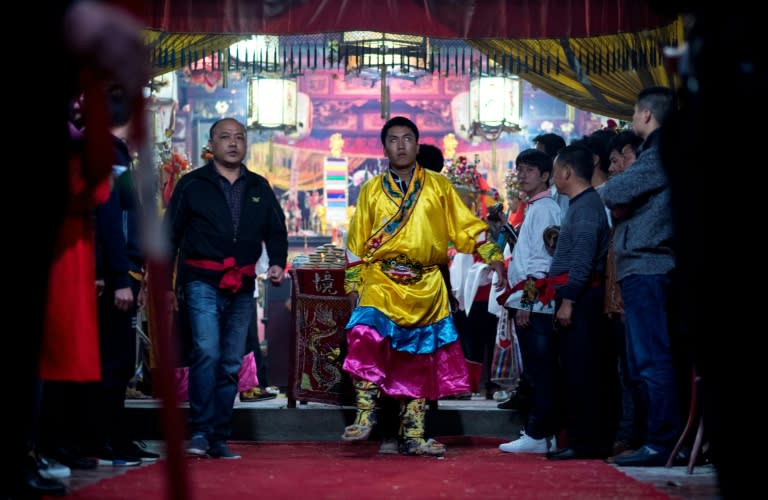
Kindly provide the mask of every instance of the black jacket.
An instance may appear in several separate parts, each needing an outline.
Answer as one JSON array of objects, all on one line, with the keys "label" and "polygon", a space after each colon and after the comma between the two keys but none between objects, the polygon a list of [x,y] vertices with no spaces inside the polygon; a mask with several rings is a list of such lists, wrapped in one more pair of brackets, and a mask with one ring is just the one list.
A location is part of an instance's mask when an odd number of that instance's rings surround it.
[{"label": "black jacket", "polygon": [[[171,252],[174,257],[178,254],[177,286],[199,280],[218,286],[224,272],[201,269],[185,265],[185,259],[200,259],[220,262],[229,257],[235,257],[237,267],[256,264],[262,250],[262,242],[266,243],[270,266],[277,265],[285,268],[287,257],[287,232],[284,215],[275,195],[266,178],[246,170],[239,226],[236,235],[230,210],[219,182],[219,175],[213,163],[209,163],[182,176],[174,190],[166,212],[166,221],[170,228],[171,238]],[[241,292],[253,292],[255,281],[254,277],[243,277]]]},{"label": "black jacket", "polygon": [[[95,208],[95,238],[97,273],[97,278],[102,278],[110,288],[118,289],[130,287],[131,281],[129,271],[141,272],[143,266],[136,218],[131,186],[119,180],[131,175],[130,171],[132,159],[126,143],[112,135],[115,154],[114,165],[126,168],[115,180],[108,201]],[[126,216],[128,210],[134,212],[134,217],[130,220]]]}]

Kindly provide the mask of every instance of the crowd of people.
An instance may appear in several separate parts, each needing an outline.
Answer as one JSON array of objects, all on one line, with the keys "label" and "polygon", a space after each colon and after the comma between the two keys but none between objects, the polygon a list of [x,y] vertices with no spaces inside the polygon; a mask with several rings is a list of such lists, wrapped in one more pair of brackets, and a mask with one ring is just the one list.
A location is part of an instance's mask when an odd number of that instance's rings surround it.
[{"label": "crowd of people", "polygon": [[[691,283],[690,271],[678,279],[676,249],[692,250],[675,239],[673,186],[669,181],[669,145],[663,142],[665,124],[675,113],[674,92],[667,87],[650,87],[638,94],[630,133],[611,130],[549,151],[525,150],[515,161],[526,208],[512,244],[492,237],[491,227],[468,207],[447,178],[419,164],[419,128],[405,116],[386,121],[380,137],[390,167],[363,185],[346,241],[349,261],[344,285],[354,309],[347,325],[347,352],[343,366],[353,379],[357,410],[354,422],[343,429],[342,441],[366,441],[377,423],[378,403],[385,396],[400,402],[397,452],[407,455],[443,456],[447,447],[425,434],[426,402],[469,392],[468,348],[454,319],[454,290],[445,272],[449,245],[483,265],[493,284],[487,302],[464,303],[464,309],[490,312],[502,305],[514,318],[525,369],[517,393],[525,393],[523,435],[499,447],[505,453],[544,453],[552,460],[610,457],[619,466],[663,466],[679,436],[688,401],[679,373],[690,372],[690,356],[677,356],[676,335],[698,324],[670,304],[677,279]],[[130,151],[132,137],[119,129],[141,113],[141,91],[147,80],[147,56],[137,21],[117,8],[91,0],[79,0],[46,10],[43,21],[48,32],[56,34],[61,58],[53,58],[63,82],[21,116],[23,130],[37,130],[40,115],[49,117],[51,149],[46,162],[46,181],[36,186],[51,208],[39,217],[28,266],[13,282],[32,282],[31,293],[19,307],[29,321],[24,341],[19,345],[11,439],[11,466],[2,486],[10,499],[67,493],[46,455],[85,469],[100,461],[119,466],[158,460],[123,433],[124,390],[133,373],[136,311],[144,303],[141,249],[136,244],[139,206]],[[183,302],[191,336],[189,441],[184,449],[191,455],[228,459],[241,458],[227,446],[238,376],[253,321],[255,268],[265,244],[268,256],[267,280],[278,286],[283,279],[287,256],[287,229],[282,209],[267,181],[244,166],[248,133],[242,123],[228,117],[213,123],[208,137],[212,160],[179,180],[165,215],[170,243],[167,268],[176,270],[174,280],[161,284],[174,307]],[[728,447],[722,445],[722,420],[717,420],[713,434],[718,464],[729,464]],[[98,411],[56,416],[57,405],[75,400],[85,409],[98,400]],[[72,122],[72,101],[84,95],[83,127]],[[726,469],[726,493],[736,491],[733,468]],[[555,248],[546,241],[547,229],[560,227]],[[28,224],[14,234],[29,235]]]},{"label": "crowd of people", "polygon": [[[676,330],[669,317],[669,279],[674,267],[671,246],[669,192],[655,142],[659,128],[673,108],[671,89],[653,87],[639,94],[632,131],[601,130],[568,145],[554,133],[535,138],[537,148],[523,151],[514,162],[526,209],[513,241],[498,245],[490,238],[492,226],[476,217],[472,206],[450,189],[446,195],[437,188],[446,181],[415,160],[419,129],[403,116],[391,119],[382,130],[382,143],[391,167],[363,187],[347,243],[351,261],[347,273],[347,288],[355,304],[348,330],[349,353],[343,366],[353,376],[358,410],[354,423],[346,428],[342,438],[347,441],[366,440],[377,421],[377,401],[382,394],[401,400],[400,449],[408,453],[442,455],[445,446],[424,437],[422,420],[426,401],[480,391],[454,380],[471,380],[470,372],[489,360],[488,354],[473,348],[495,338],[500,304],[511,314],[516,328],[524,368],[517,392],[499,407],[520,409],[526,421],[521,437],[500,446],[501,451],[511,453],[542,453],[552,460],[607,458],[620,465],[664,465],[679,436],[681,416],[688,413],[687,400],[678,399],[678,374],[690,369],[689,360],[672,356]],[[656,289],[638,293],[633,285],[637,282],[659,282]],[[545,232],[559,228],[556,247],[547,244]],[[412,234],[430,234],[427,247],[408,238]],[[621,297],[615,307],[606,309],[608,291]],[[439,266],[451,265],[450,279],[445,280]],[[446,256],[448,241],[456,248],[452,262]],[[442,206],[440,218],[421,213]],[[451,294],[459,306],[458,316],[449,307]],[[422,305],[418,297],[439,297]],[[403,309],[392,297],[399,297],[409,306]],[[442,197],[442,203],[430,203],[431,196]],[[428,284],[441,292],[425,293]],[[456,217],[471,217],[456,225]],[[420,366],[436,364],[430,372]],[[472,270],[453,272],[462,265]],[[509,257],[504,267],[503,250]]]}]

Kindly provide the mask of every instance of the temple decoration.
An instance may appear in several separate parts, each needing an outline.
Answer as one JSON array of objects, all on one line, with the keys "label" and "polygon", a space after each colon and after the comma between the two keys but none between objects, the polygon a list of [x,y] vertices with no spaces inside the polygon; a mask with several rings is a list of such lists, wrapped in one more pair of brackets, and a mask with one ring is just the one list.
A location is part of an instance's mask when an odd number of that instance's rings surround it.
[{"label": "temple decoration", "polygon": [[164,173],[165,181],[163,188],[162,198],[165,207],[169,202],[176,183],[180,177],[189,167],[189,162],[183,154],[176,152],[172,152],[168,150],[161,155],[161,168]]},{"label": "temple decoration", "polygon": [[453,184],[459,191],[477,192],[479,189],[478,179],[479,175],[477,171],[478,156],[475,157],[475,162],[470,163],[467,157],[462,155],[456,158],[445,170],[444,174]]},{"label": "temple decoration", "polygon": [[518,176],[516,170],[512,170],[507,173],[505,180],[506,194],[507,201],[510,206],[515,203],[521,199],[521,193],[519,185],[519,181]]},{"label": "temple decoration", "polygon": [[479,211],[479,174],[477,171],[478,155],[475,156],[475,162],[470,163],[466,156],[461,155],[456,158],[444,169],[443,173],[452,183],[467,207],[477,214]]},{"label": "temple decoration", "polygon": [[321,222],[325,231],[326,223],[331,226],[331,234],[333,243],[337,240],[339,228],[345,229],[348,221],[347,212],[349,207],[348,190],[349,181],[348,174],[348,159],[342,156],[342,149],[345,142],[340,133],[333,133],[329,140],[329,147],[330,155],[324,159],[324,218]]},{"label": "temple decoration", "polygon": [[329,148],[331,156],[337,158],[342,156],[342,149],[344,145],[344,141],[340,133],[333,133],[329,139]]},{"label": "temple decoration", "polygon": [[449,133],[444,136],[443,141],[443,145],[444,155],[446,159],[451,160],[454,158],[456,152],[456,148],[458,144],[455,134]]}]

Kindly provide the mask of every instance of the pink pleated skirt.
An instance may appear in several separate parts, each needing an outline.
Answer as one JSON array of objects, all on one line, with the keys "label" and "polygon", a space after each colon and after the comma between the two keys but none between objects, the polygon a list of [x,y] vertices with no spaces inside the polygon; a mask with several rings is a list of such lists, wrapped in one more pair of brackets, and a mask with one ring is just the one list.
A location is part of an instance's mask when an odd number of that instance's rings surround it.
[{"label": "pink pleated skirt", "polygon": [[354,377],[372,382],[379,386],[384,393],[393,397],[420,398],[435,400],[448,396],[470,392],[467,367],[461,346],[458,341],[451,342],[429,354],[413,354],[397,351],[390,347],[390,338],[381,335],[370,326],[359,324],[347,331],[348,353],[342,367]]}]

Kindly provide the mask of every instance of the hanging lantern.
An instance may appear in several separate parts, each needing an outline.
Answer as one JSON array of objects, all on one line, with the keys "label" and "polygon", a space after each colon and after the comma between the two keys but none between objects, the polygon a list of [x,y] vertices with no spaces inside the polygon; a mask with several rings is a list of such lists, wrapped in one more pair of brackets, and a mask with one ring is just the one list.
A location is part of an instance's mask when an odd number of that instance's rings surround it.
[{"label": "hanging lantern", "polygon": [[364,75],[374,79],[380,79],[383,73],[390,77],[412,79],[416,79],[432,71],[427,58],[430,51],[430,41],[426,36],[385,33],[365,31],[343,32],[340,48],[342,52],[347,54],[345,72],[360,75]]},{"label": "hanging lantern", "polygon": [[289,133],[296,130],[298,125],[297,84],[295,80],[283,78],[267,78],[255,77],[250,79],[248,93],[247,128],[252,129],[277,129]]},{"label": "hanging lantern", "polygon": [[521,92],[519,79],[505,76],[480,76],[470,81],[469,100],[469,137],[478,136],[490,141],[496,141],[503,132],[517,132],[521,131],[520,122],[520,98]]}]

